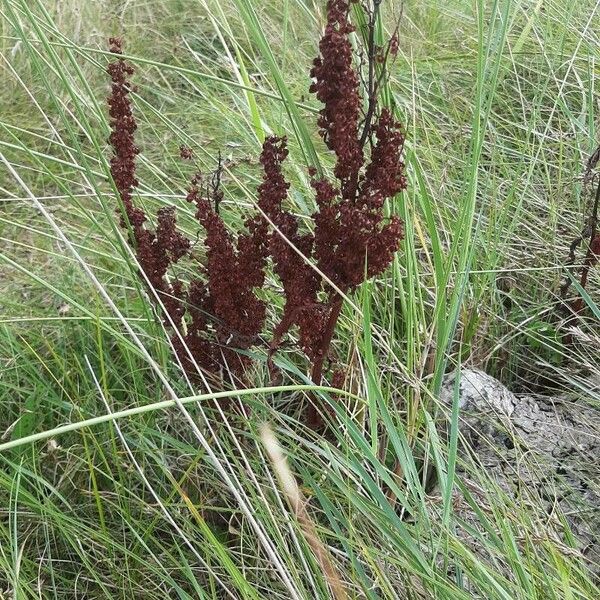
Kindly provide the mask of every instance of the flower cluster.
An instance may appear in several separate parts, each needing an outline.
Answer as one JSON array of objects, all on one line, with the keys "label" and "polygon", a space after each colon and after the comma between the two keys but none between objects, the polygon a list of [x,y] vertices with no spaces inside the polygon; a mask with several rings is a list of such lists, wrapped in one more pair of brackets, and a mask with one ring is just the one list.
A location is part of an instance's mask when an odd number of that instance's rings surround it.
[{"label": "flower cluster", "polygon": [[[122,59],[118,59],[108,65],[107,71],[111,78],[111,93],[108,99],[111,131],[109,141],[113,148],[114,154],[110,161],[111,173],[122,202],[125,214],[130,224],[134,229],[142,226],[147,219],[143,212],[132,204],[132,191],[138,184],[135,174],[135,157],[140,152],[135,144],[134,135],[137,128],[136,122],[131,109],[129,77],[134,73],[133,67]],[[122,41],[118,38],[110,38],[110,51],[116,55],[122,55]],[[122,223],[124,227],[126,222],[122,216]]]},{"label": "flower cluster", "polygon": [[359,76],[353,65],[353,51],[349,36],[355,30],[349,19],[350,0],[329,0],[327,7],[327,22],[324,34],[319,44],[321,55],[314,60],[311,76],[315,80],[309,89],[324,106],[320,113],[318,122],[321,134],[329,149],[335,153],[337,159],[334,172],[337,178],[347,183],[363,164],[363,154],[358,135],[358,123],[360,115],[361,101],[359,90]]},{"label": "flower cluster", "polygon": [[[315,80],[310,89],[324,105],[319,118],[320,133],[326,145],[335,155],[334,182],[311,172],[317,210],[311,217],[315,227],[311,233],[301,234],[298,220],[282,207],[289,187],[282,175],[281,164],[287,154],[284,138],[270,138],[265,141],[261,161],[264,171],[263,182],[259,189],[259,205],[278,230],[270,236],[270,252],[283,285],[286,301],[284,315],[275,331],[273,348],[277,347],[281,337],[293,326],[298,326],[301,346],[313,364],[312,375],[314,383],[320,383],[324,362],[328,356],[335,325],[340,313],[343,294],[351,292],[367,278],[380,274],[391,262],[404,232],[398,216],[384,217],[384,204],[406,187],[403,160],[404,134],[389,108],[383,108],[371,124],[372,113],[364,118],[364,131],[359,132],[363,102],[359,90],[359,75],[353,63],[353,52],[349,37],[354,30],[349,20],[350,1],[346,0],[329,0],[328,17],[324,35],[320,43],[321,55],[315,59],[311,74]],[[368,99],[368,111],[373,113],[377,110],[375,92]],[[372,148],[368,156],[362,147]],[[309,264],[316,263],[318,271]]]},{"label": "flower cluster", "polygon": [[137,126],[132,110],[130,98],[131,87],[129,80],[134,71],[133,67],[121,58],[122,50],[122,41],[117,38],[110,38],[110,51],[118,57],[116,61],[110,63],[107,70],[112,82],[110,95],[108,99],[111,131],[109,141],[113,149],[113,155],[110,161],[111,174],[122,204],[121,224],[129,229],[130,239],[135,248],[138,261],[151,287],[158,294],[166,312],[165,321],[168,325],[171,320],[176,326],[180,323],[183,311],[178,295],[180,283],[171,284],[166,277],[169,267],[181,259],[187,252],[190,245],[188,240],[178,232],[176,226],[175,210],[172,206],[161,209],[158,214],[156,232],[145,226],[147,218],[143,210],[133,204],[132,196],[134,188],[138,185],[135,160],[139,150],[135,144],[134,136]]},{"label": "flower cluster", "polygon": [[[288,153],[286,137],[270,137],[265,140],[260,158],[263,174],[257,191],[259,212],[246,218],[243,232],[235,237],[226,226],[219,209],[224,196],[221,187],[221,163],[210,177],[195,176],[186,199],[195,206],[195,216],[205,233],[203,257],[196,257],[191,242],[177,231],[174,208],[163,208],[158,212],[156,231],[149,229],[145,212],[133,205],[132,194],[136,186],[134,133],[136,128],[129,97],[132,67],[123,60],[120,40],[111,39],[111,50],[118,58],[107,68],[113,83],[109,100],[112,132],[110,139],[114,152],[110,167],[122,204],[122,225],[128,227],[140,264],[151,287],[159,293],[171,325],[176,328],[172,343],[186,370],[193,372],[196,366],[218,373],[226,369],[240,376],[251,361],[242,353],[257,342],[264,329],[266,307],[258,292],[264,285],[267,263],[281,282],[285,303],[279,322],[274,326],[269,346],[271,356],[292,329],[297,332],[299,344],[311,363],[311,380],[321,384],[325,363],[331,359],[331,344],[345,295],[355,290],[362,282],[383,272],[390,264],[402,238],[403,228],[397,215],[386,216],[386,204],[406,187],[403,157],[404,132],[390,109],[377,107],[377,72],[383,73],[388,54],[394,56],[399,46],[395,32],[385,52],[374,45],[375,11],[369,14],[368,82],[361,96],[361,77],[349,36],[354,30],[349,17],[352,0],[328,0],[327,23],[319,45],[320,55],[313,61],[311,91],[323,105],[318,121],[320,136],[334,156],[333,178],[318,176],[316,170],[309,171],[317,211],[304,223],[286,207],[289,187],[282,170]],[[185,256],[200,263],[199,274],[192,276],[186,287],[179,279],[169,281],[169,269]],[[191,148],[182,145],[179,155],[186,160],[194,160]],[[336,382],[340,382],[342,370],[333,368]],[[318,425],[318,414],[313,411],[310,424]]]},{"label": "flower cluster", "polygon": [[315,343],[313,336],[316,329],[313,322],[313,318],[320,318],[314,311],[317,304],[317,292],[320,286],[319,278],[306,259],[312,255],[314,239],[310,233],[303,234],[299,232],[299,226],[295,217],[284,208],[283,203],[286,198],[289,186],[282,173],[282,164],[288,154],[285,138],[270,137],[265,140],[260,159],[264,171],[263,180],[258,189],[258,205],[273,226],[273,230],[268,237],[268,249],[273,261],[275,272],[281,280],[285,297],[285,304],[283,316],[273,335],[272,347],[276,348],[282,336],[295,324],[299,326],[300,345],[310,358],[314,359]]},{"label": "flower cluster", "polygon": [[202,195],[201,177],[197,177],[186,199],[196,205],[196,217],[205,231],[206,263],[203,270],[205,281],[193,280],[187,302],[192,309],[203,313],[192,320],[188,335],[194,343],[211,322],[213,333],[213,342],[210,352],[203,345],[204,364],[209,363],[214,370],[216,364],[226,364],[231,371],[239,375],[249,360],[239,353],[235,350],[246,350],[255,343],[262,330],[265,318],[265,302],[257,297],[255,291],[264,285],[266,255],[266,226],[262,219],[255,217],[247,219],[245,223],[246,231],[234,240],[216,209],[221,197],[220,189]]},{"label": "flower cluster", "polygon": [[[181,280],[169,278],[169,269],[185,256],[193,258],[191,241],[177,230],[174,206],[158,210],[156,230],[149,228],[146,214],[133,204],[133,192],[137,184],[135,158],[139,151],[134,142],[136,127],[129,96],[131,89],[129,80],[134,71],[133,67],[121,58],[122,44],[119,39],[110,38],[110,50],[118,58],[107,67],[112,81],[111,93],[108,99],[111,131],[109,141],[113,149],[111,173],[122,204],[121,225],[129,230],[131,243],[135,249],[138,262],[150,287],[158,296],[164,310],[164,324],[173,331],[172,344],[188,373],[196,375],[198,368],[218,373],[223,365],[235,376],[241,375],[247,362],[236,350],[246,350],[255,342],[263,327],[265,316],[265,304],[254,292],[264,284],[267,229],[264,219],[254,216],[245,221],[247,232],[234,239],[219,214],[219,205],[224,195],[220,186],[221,164],[206,184],[199,174],[193,180],[186,200],[196,205],[196,216],[205,231],[206,264],[201,268],[201,278],[193,279],[186,287]],[[182,145],[179,155],[187,161],[193,158],[192,149]]]},{"label": "flower cluster", "polygon": [[376,141],[369,162],[363,174],[355,174],[358,184],[354,198],[345,198],[325,179],[313,180],[318,211],[314,218],[315,224],[315,253],[318,266],[336,286],[345,291],[351,291],[364,280],[365,276],[372,277],[382,272],[390,263],[402,236],[402,227],[398,218],[394,215],[385,224],[383,210],[385,201],[392,198],[406,186],[402,156],[404,137],[397,122],[393,118],[389,110],[384,109],[373,131]]}]

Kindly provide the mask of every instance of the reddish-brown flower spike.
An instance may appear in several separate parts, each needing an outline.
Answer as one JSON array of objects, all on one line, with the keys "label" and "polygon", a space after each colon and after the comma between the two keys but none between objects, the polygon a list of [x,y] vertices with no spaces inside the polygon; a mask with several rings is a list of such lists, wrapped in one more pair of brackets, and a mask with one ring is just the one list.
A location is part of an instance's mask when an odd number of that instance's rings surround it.
[{"label": "reddish-brown flower spike", "polygon": [[[121,58],[122,50],[122,41],[117,38],[110,38],[110,51],[117,56],[116,60],[109,64],[107,70],[111,78],[111,93],[108,99],[111,131],[109,141],[113,149],[113,155],[110,162],[112,176],[122,202],[121,224],[125,227],[129,224],[131,228],[131,241],[141,268],[145,274],[151,287],[159,294],[166,312],[175,326],[180,325],[183,314],[183,306],[180,299],[183,293],[180,282],[171,285],[166,278],[169,267],[187,253],[190,245],[188,240],[176,230],[175,209],[172,207],[161,208],[157,216],[158,223],[156,233],[146,228],[147,217],[142,210],[133,204],[133,190],[138,184],[135,172],[136,168],[135,159],[139,151],[135,144],[134,136],[137,128],[129,97],[131,87],[129,79],[135,70]],[[165,324],[170,325],[169,319],[165,319]]]},{"label": "reddish-brown flower spike", "polygon": [[360,200],[364,207],[378,210],[382,208],[384,201],[394,197],[397,193],[406,188],[406,181],[402,156],[405,139],[400,125],[393,117],[389,109],[384,107],[373,131],[377,140],[372,152],[370,162],[366,170],[359,194]]},{"label": "reddish-brown flower spike", "polygon": [[[402,129],[389,110],[383,109],[377,119],[376,90],[369,99],[369,113],[362,136],[371,152],[366,168],[359,128],[361,102],[358,73],[353,64],[350,34],[354,30],[349,20],[350,1],[346,0],[329,0],[327,7],[327,25],[319,45],[320,55],[314,62],[311,75],[314,79],[311,90],[324,105],[319,120],[321,135],[336,158],[334,173],[337,180],[335,185],[323,177],[317,179],[315,169],[309,170],[318,210],[313,216],[314,233],[301,235],[298,219],[282,207],[289,187],[282,175],[281,167],[287,153],[284,140],[273,138],[266,140],[261,158],[264,170],[263,182],[259,188],[259,205],[280,232],[271,232],[269,247],[276,271],[282,283],[286,300],[283,317],[273,336],[273,347],[277,347],[282,336],[294,325],[299,326],[301,346],[313,364],[313,380],[319,383],[342,302],[337,289],[347,294],[368,278],[381,273],[391,262],[402,236],[401,221],[396,217],[384,221],[383,204],[406,187],[402,157],[404,138]],[[325,279],[318,275],[290,246],[299,250],[309,259],[315,260]],[[389,47],[395,52],[395,41]]]},{"label": "reddish-brown flower spike", "polygon": [[404,138],[401,127],[388,109],[383,109],[370,135],[373,146],[369,163],[362,175],[357,172],[353,177],[358,183],[355,197],[340,197],[333,186],[325,180],[313,181],[318,209],[313,217],[315,224],[315,253],[319,267],[336,285],[346,291],[350,291],[365,280],[365,270],[368,277],[382,272],[391,261],[393,254],[398,248],[402,233],[401,225],[398,219],[392,219],[388,225],[383,226],[383,207],[385,200],[393,198],[397,193],[406,187],[402,157]]},{"label": "reddish-brown flower spike", "polygon": [[263,180],[258,188],[259,206],[264,213],[273,221],[277,221],[281,218],[282,210],[282,203],[287,196],[289,186],[284,177],[282,171],[282,165],[288,154],[286,137],[280,138],[272,136],[265,139],[260,157],[260,162],[263,168]]},{"label": "reddish-brown flower spike", "polygon": [[157,216],[158,225],[156,231],[156,241],[163,253],[167,255],[171,262],[175,263],[187,253],[190,247],[190,241],[178,231],[176,226],[175,207],[170,206],[159,209]]},{"label": "reddish-brown flower spike", "polygon": [[356,174],[363,164],[363,155],[358,133],[358,125],[361,103],[359,91],[359,78],[353,66],[353,53],[349,35],[354,29],[349,20],[350,1],[346,0],[329,0],[327,6],[327,22],[324,34],[319,44],[320,56],[314,60],[311,76],[315,80],[310,89],[324,105],[318,121],[322,136],[327,145],[336,155],[337,159],[334,172],[338,179],[345,180]]},{"label": "reddish-brown flower spike", "polygon": [[[217,344],[212,350],[214,362],[225,361],[234,373],[240,375],[248,360],[235,352],[236,349],[247,349],[255,342],[263,327],[266,309],[264,302],[256,296],[255,289],[263,286],[267,251],[267,227],[262,218],[255,217],[245,220],[247,232],[240,235],[236,242],[225,226],[221,216],[212,206],[208,198],[201,196],[198,186],[194,184],[187,198],[198,206],[196,216],[206,232],[204,244],[207,249],[206,269],[208,298],[203,299],[204,306],[208,307]],[[211,189],[210,194],[220,193],[219,189]],[[196,183],[201,183],[197,177]]]},{"label": "reddish-brown flower spike", "polygon": [[192,377],[196,376],[198,367],[214,372],[218,369],[213,354],[213,345],[210,341],[208,324],[209,316],[212,312],[212,308],[210,304],[210,299],[205,280],[201,279],[194,279],[190,282],[185,299],[185,310],[189,319],[187,323],[187,333],[182,341],[177,334],[172,337],[173,347],[184,368]]},{"label": "reddish-brown flower spike", "polygon": [[300,234],[297,219],[281,205],[286,198],[289,185],[282,174],[282,163],[287,155],[286,138],[269,137],[265,140],[260,160],[264,171],[262,184],[258,188],[259,199],[258,204],[278,230],[270,233],[268,240],[269,253],[273,260],[275,272],[281,281],[285,296],[284,314],[273,336],[273,347],[277,347],[282,336],[294,326],[298,326],[301,346],[312,361],[319,349],[319,334],[324,308],[317,303],[317,293],[321,285],[320,279],[314,270],[303,257],[310,260],[313,254],[314,244],[314,237],[311,233]]},{"label": "reddish-brown flower spike", "polygon": [[[131,108],[129,78],[135,70],[119,56],[122,54],[122,41],[117,38],[110,38],[110,51],[119,58],[108,65],[107,71],[111,78],[111,93],[108,99],[111,133],[109,140],[114,152],[110,162],[111,174],[122,201],[127,219],[133,228],[140,226],[146,219],[144,213],[132,203],[132,191],[138,184],[135,174],[135,158],[139,151],[135,144],[134,137],[137,126]],[[124,214],[121,220],[125,225]]]},{"label": "reddish-brown flower spike", "polygon": [[320,179],[311,181],[316,197],[317,211],[313,216],[315,227],[314,233],[315,239],[315,253],[318,267],[334,283],[339,286],[341,282],[336,266],[336,251],[340,242],[340,236],[339,209],[336,202],[339,192],[327,179]]}]

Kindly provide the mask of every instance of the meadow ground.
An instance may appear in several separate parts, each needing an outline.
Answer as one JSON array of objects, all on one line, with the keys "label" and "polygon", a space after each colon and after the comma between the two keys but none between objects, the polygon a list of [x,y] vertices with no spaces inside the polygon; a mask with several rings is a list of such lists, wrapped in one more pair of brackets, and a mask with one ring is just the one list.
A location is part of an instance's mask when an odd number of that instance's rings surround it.
[{"label": "meadow ground", "polygon": [[[457,433],[457,414],[450,415],[436,402],[444,374],[463,364],[481,367],[514,390],[564,395],[597,409],[600,398],[600,294],[598,269],[591,272],[577,329],[566,337],[559,295],[571,242],[579,236],[590,213],[591,194],[582,177],[587,159],[597,146],[600,17],[596,0],[405,0],[398,53],[388,86],[406,128],[408,188],[393,205],[406,227],[401,249],[386,275],[364,285],[343,308],[335,349],[347,364],[345,388],[354,395],[341,398],[327,440],[304,427],[306,368],[291,339],[276,359],[286,376],[279,390],[271,390],[265,356],[257,351],[252,393],[238,394],[227,411],[205,390],[189,384],[173,363],[166,337],[136,278],[132,257],[119,233],[108,167],[107,40],[112,34],[124,37],[126,55],[136,67],[134,105],[139,124],[139,200],[152,215],[159,207],[176,205],[182,227],[193,236],[198,228],[184,196],[193,167],[179,159],[179,145],[192,146],[200,169],[213,170],[219,150],[226,161],[224,215],[234,230],[255,201],[260,146],[267,133],[289,136],[293,210],[306,217],[314,204],[304,166],[307,143],[328,161],[316,133],[317,102],[308,92],[310,67],[324,21],[324,3],[317,0],[0,0],[0,598],[307,598],[328,598],[330,582],[280,488],[260,436],[261,423],[270,421],[308,500],[307,512],[351,598],[595,599],[600,592],[560,513],[552,515],[555,535],[547,533],[549,517],[531,489],[514,499],[505,496],[478,465],[457,451],[457,434],[441,440],[434,425],[448,419],[451,433]],[[452,503],[457,463],[480,482],[479,555],[461,541]],[[441,518],[434,518],[424,481],[431,464],[440,475]],[[266,291],[271,321],[282,305],[276,278]],[[167,386],[182,399],[197,428],[169,400]],[[385,0],[383,21],[389,26],[401,3]],[[37,433],[39,439],[20,445],[11,442]],[[109,414],[139,408],[120,419]],[[75,424],[97,418],[89,427]]]}]

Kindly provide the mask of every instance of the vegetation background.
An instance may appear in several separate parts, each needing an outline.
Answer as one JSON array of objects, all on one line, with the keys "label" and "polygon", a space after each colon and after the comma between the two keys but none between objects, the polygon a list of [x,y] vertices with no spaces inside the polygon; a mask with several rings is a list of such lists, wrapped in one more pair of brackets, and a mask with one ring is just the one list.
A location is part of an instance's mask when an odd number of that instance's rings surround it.
[{"label": "vegetation background", "polygon": [[[328,580],[280,488],[260,438],[260,423],[271,421],[309,504],[308,511],[352,598],[598,598],[600,590],[576,551],[563,515],[552,515],[561,535],[546,535],[549,516],[540,510],[533,489],[508,498],[475,462],[457,453],[458,417],[435,403],[445,373],[464,363],[482,367],[515,390],[563,394],[599,406],[600,313],[597,270],[591,274],[584,315],[570,345],[565,347],[557,303],[569,246],[584,227],[590,200],[580,176],[597,143],[600,22],[596,0],[384,1],[384,24],[403,9],[399,55],[391,73],[390,90],[406,125],[409,188],[396,203],[407,233],[388,275],[364,286],[342,313],[337,351],[348,360],[347,397],[337,397],[332,439],[324,440],[301,426],[308,382],[292,344],[278,358],[290,384],[273,392],[265,367],[253,373],[254,390],[236,395],[237,411],[224,412],[208,391],[191,388],[171,363],[167,338],[139,289],[132,258],[117,229],[107,161],[107,38],[122,34],[127,55],[136,68],[140,198],[151,214],[164,205],[177,205],[182,226],[193,234],[197,226],[184,198],[191,167],[177,159],[180,144],[192,146],[201,169],[213,169],[219,149],[227,161],[224,210],[234,229],[252,204],[260,173],[256,160],[265,134],[288,134],[291,151],[287,169],[298,214],[310,214],[312,199],[302,156],[309,143],[325,156],[314,127],[317,104],[308,93],[308,74],[325,19],[321,0],[0,0],[0,558],[0,598],[328,598]],[[461,541],[452,504],[457,462],[480,481],[478,541],[486,553],[476,553]],[[194,429],[166,392],[166,382],[198,425]],[[449,443],[436,434],[435,423],[449,419]],[[439,474],[437,492],[425,488],[430,466]],[[274,282],[268,299],[275,314],[282,300]],[[39,439],[19,445],[17,439],[32,435]]]}]

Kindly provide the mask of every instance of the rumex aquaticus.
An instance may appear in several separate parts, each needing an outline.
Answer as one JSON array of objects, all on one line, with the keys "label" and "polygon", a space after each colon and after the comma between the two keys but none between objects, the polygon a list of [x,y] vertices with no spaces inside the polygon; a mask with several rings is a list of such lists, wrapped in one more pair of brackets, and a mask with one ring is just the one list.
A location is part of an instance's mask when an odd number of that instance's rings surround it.
[{"label": "rumex aquaticus", "polygon": [[[578,237],[571,242],[569,248],[569,256],[565,266],[573,267],[577,260],[576,252],[581,247],[586,248],[582,264],[574,273],[579,275],[579,287],[585,294],[591,272],[600,261],[600,174],[597,169],[600,159],[600,145],[589,157],[584,172],[582,197],[588,196],[589,207],[585,227]],[[567,274],[561,287],[559,306],[566,315],[564,322],[565,334],[564,339],[566,343],[572,344],[574,339],[572,330],[579,322],[586,305],[581,294],[569,298],[568,294],[573,280],[571,275]]]},{"label": "rumex aquaticus", "polygon": [[[397,52],[397,31],[392,37],[386,49],[375,47],[373,34],[380,2],[376,1],[367,12],[369,18],[367,37],[368,72],[364,99],[361,94],[361,80],[349,36],[354,30],[349,17],[351,3],[347,0],[330,0],[327,5],[327,23],[311,73],[313,81],[310,89],[323,104],[318,121],[320,136],[335,158],[332,179],[317,175],[315,168],[310,171],[317,209],[312,216],[313,230],[302,234],[300,223],[284,206],[288,185],[282,175],[282,163],[287,155],[286,138],[271,137],[264,142],[261,160],[264,171],[263,183],[258,190],[260,207],[275,227],[269,238],[269,251],[277,274],[282,282],[286,300],[283,316],[274,332],[270,351],[275,350],[284,334],[294,326],[298,327],[300,344],[311,363],[311,378],[316,385],[322,384],[325,361],[335,362],[331,352],[332,340],[345,295],[352,292],[366,279],[380,274],[390,264],[402,238],[403,230],[398,216],[385,217],[385,204],[406,187],[403,159],[404,135],[400,125],[389,108],[378,108],[379,87],[384,79],[387,58]],[[311,426],[318,427],[323,421],[318,406],[312,403],[307,420]]]},{"label": "rumex aquaticus", "polygon": [[[133,204],[132,195],[136,186],[135,167],[134,121],[129,100],[129,77],[134,71],[120,56],[108,67],[114,86],[109,100],[114,154],[110,167],[121,200],[123,225],[128,225],[141,269],[163,302],[169,326],[180,333],[173,336],[173,345],[186,371],[192,371],[195,363],[212,372],[221,372],[224,365],[240,379],[250,360],[238,350],[247,350],[258,341],[264,327],[266,308],[256,291],[263,287],[268,263],[280,282],[284,299],[283,311],[272,330],[269,345],[269,359],[279,349],[284,337],[296,330],[300,347],[310,362],[310,377],[315,384],[322,385],[327,365],[338,383],[341,377],[331,347],[344,298],[367,279],[382,273],[390,265],[402,239],[402,222],[386,206],[406,185],[403,159],[404,134],[391,109],[378,104],[388,58],[399,50],[396,30],[385,48],[375,46],[374,32],[381,0],[366,3],[366,75],[362,71],[350,38],[355,30],[350,20],[350,0],[328,0],[327,21],[310,74],[313,79],[310,90],[322,104],[317,123],[322,140],[333,158],[332,178],[311,167],[309,173],[316,211],[304,222],[288,209],[289,185],[282,170],[288,153],[286,137],[269,136],[264,142],[260,158],[263,174],[257,193],[258,211],[245,219],[245,231],[234,237],[221,218],[219,207],[223,192],[220,187],[221,166],[209,177],[195,176],[186,199],[195,206],[195,215],[204,231],[205,257],[195,262],[200,265],[198,276],[191,277],[187,285],[169,280],[169,269],[183,257],[195,259],[192,242],[177,232],[173,208],[160,209],[155,233],[150,229],[145,213]],[[319,408],[313,402],[307,418],[309,426],[318,427],[323,421]],[[182,146],[181,158],[192,159],[192,149]],[[121,54],[120,41],[111,39],[114,54]]]},{"label": "rumex aquaticus", "polygon": [[[137,185],[135,158],[139,151],[135,144],[134,135],[137,127],[130,100],[130,78],[135,70],[122,57],[122,41],[117,38],[110,38],[110,49],[116,59],[107,67],[113,85],[108,99],[111,131],[109,141],[113,149],[110,165],[112,177],[120,200],[121,225],[126,228],[147,286],[160,302],[165,326],[172,334],[172,345],[184,369],[195,378],[202,371],[223,376],[226,371],[239,381],[249,360],[237,351],[249,349],[262,330],[265,317],[265,305],[254,292],[264,284],[266,222],[260,217],[250,217],[245,222],[247,231],[235,237],[227,228],[219,212],[219,205],[223,195],[220,184],[222,168],[220,158],[215,171],[208,177],[197,174],[193,177],[188,191],[187,200],[195,205],[195,216],[204,230],[205,261],[197,257],[192,242],[177,229],[174,206],[158,209],[156,229],[149,226],[149,219],[142,209],[134,205],[133,194]],[[172,273],[173,266],[184,257],[198,267],[198,273],[186,284]],[[194,155],[189,147],[181,146],[180,157],[190,161]]]}]

